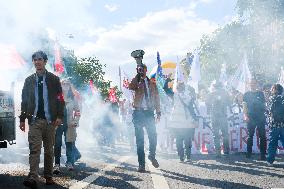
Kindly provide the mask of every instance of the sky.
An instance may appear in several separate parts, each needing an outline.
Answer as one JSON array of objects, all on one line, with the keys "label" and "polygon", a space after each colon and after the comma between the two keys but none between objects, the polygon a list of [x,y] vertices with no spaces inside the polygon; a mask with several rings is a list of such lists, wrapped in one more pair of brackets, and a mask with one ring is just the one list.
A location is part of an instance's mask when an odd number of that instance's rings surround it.
[{"label": "sky", "polygon": [[[156,54],[159,50],[162,62],[167,61],[172,61],[176,62],[185,57],[186,53],[193,50],[198,47],[199,41],[203,35],[212,33],[216,28],[229,22],[236,17],[236,12],[235,8],[236,0],[139,0],[68,0],[23,0],[19,1],[15,0],[0,0],[0,26],[1,30],[0,43],[14,45],[18,48],[33,48],[33,44],[29,42],[30,37],[22,37],[32,32],[39,32],[43,29],[47,30],[51,38],[56,39],[67,49],[73,49],[76,55],[81,57],[90,56],[94,56],[98,58],[102,64],[106,64],[106,77],[111,80],[118,81],[118,65],[131,77],[135,74],[135,65],[134,60],[129,54],[136,49],[142,49],[145,51],[144,62],[149,68],[149,72],[156,63]],[[74,38],[69,38],[71,33]]]}]

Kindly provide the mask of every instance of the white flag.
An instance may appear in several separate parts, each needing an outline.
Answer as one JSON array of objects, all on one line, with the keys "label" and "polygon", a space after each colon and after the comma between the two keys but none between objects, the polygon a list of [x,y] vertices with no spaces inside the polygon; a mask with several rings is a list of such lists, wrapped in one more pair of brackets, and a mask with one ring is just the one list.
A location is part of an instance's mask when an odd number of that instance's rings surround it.
[{"label": "white flag", "polygon": [[220,82],[223,83],[224,87],[225,85],[226,87],[228,80],[226,72],[226,64],[224,64],[226,63],[222,64],[221,71],[219,79]]},{"label": "white flag", "polygon": [[233,76],[230,80],[230,86],[236,89],[242,93],[245,93],[247,90],[247,85],[248,83],[251,79],[252,78],[251,73],[248,66],[248,62],[246,54],[245,54],[242,62]]},{"label": "white flag", "polygon": [[173,91],[176,92],[177,83],[180,82],[184,82],[184,77],[182,72],[180,68],[179,62],[177,62],[176,67],[175,73],[175,77],[173,87]]},{"label": "white flag", "polygon": [[279,76],[278,83],[282,85],[284,88],[284,69],[282,66],[281,69]]},{"label": "white flag", "polygon": [[198,93],[198,84],[201,79],[200,68],[199,53],[196,49],[193,54],[194,54],[193,61],[191,67],[189,76],[188,80],[188,84],[194,88],[196,93]]}]

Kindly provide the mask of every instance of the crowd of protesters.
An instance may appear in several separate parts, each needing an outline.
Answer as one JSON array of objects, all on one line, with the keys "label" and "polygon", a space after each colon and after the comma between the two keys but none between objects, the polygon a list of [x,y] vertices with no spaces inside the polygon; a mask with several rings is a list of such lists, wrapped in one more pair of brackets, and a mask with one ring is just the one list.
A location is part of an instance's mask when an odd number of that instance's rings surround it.
[{"label": "crowd of protesters", "polygon": [[[128,84],[128,88],[133,91],[133,98],[120,100],[113,102],[108,98],[103,101],[103,105],[108,108],[97,122],[94,132],[98,133],[97,140],[99,145],[115,148],[116,143],[121,141],[129,143],[132,152],[135,148],[136,143],[139,167],[138,172],[145,172],[144,131],[145,127],[149,140],[149,159],[154,167],[160,167],[156,157],[156,148],[168,152],[173,149],[173,145],[175,140],[178,155],[181,162],[190,162],[192,143],[196,128],[201,127],[209,127],[213,134],[216,157],[226,156],[230,155],[228,124],[229,115],[233,112],[242,113],[242,118],[246,123],[248,131],[247,149],[246,158],[252,158],[253,137],[257,128],[260,145],[260,160],[266,161],[270,166],[274,163],[279,139],[284,146],[284,103],[283,88],[280,84],[266,85],[262,87],[255,77],[250,80],[250,90],[243,94],[232,88],[228,90],[222,82],[216,81],[209,90],[203,87],[198,91],[181,81],[177,82],[175,91],[169,86],[173,79],[170,74],[167,78],[163,88],[167,98],[167,103],[161,103],[155,79],[147,78],[147,66],[141,62],[145,51],[137,50],[131,53],[137,64],[137,74]],[[23,184],[28,187],[37,188],[38,174],[41,146],[43,142],[44,150],[44,175],[47,185],[55,184],[51,176],[60,173],[60,162],[63,135],[66,148],[66,166],[71,172],[74,168],[75,162],[81,158],[81,154],[75,145],[79,126],[80,114],[82,107],[82,100],[69,79],[62,79],[44,69],[47,62],[47,55],[41,51],[37,51],[32,56],[32,61],[37,71],[26,79],[23,87],[20,120],[20,129],[25,131],[25,119],[28,119],[29,129],[28,137],[30,153],[29,158],[30,172]],[[267,149],[267,138],[265,130],[267,124],[270,129],[269,144]],[[156,125],[160,126],[156,130]]]}]

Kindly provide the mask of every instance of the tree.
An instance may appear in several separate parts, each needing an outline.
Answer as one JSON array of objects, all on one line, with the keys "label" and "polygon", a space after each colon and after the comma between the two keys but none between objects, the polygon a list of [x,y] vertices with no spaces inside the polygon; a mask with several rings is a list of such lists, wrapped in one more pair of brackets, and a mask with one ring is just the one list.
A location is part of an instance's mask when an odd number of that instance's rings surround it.
[{"label": "tree", "polygon": [[[103,71],[103,67],[106,67],[106,65],[102,65],[99,61],[99,60],[94,57],[82,58],[78,59],[78,58],[74,56],[75,57],[70,57],[69,56],[69,62],[73,62],[72,64],[68,64],[67,68],[66,66],[67,72],[69,77],[71,77],[71,80],[75,87],[82,91],[83,90],[84,90],[90,86],[90,82],[91,80],[96,88],[97,88],[101,95],[104,100],[107,96],[108,96],[110,87],[111,87],[111,81],[107,80],[104,79],[105,72]],[[117,96],[119,97],[121,96],[121,92],[119,91],[117,86],[115,86]],[[65,59],[66,62],[68,59]]]},{"label": "tree", "polygon": [[261,79],[263,84],[276,82],[277,76],[284,59],[284,43],[283,39],[284,35],[284,15],[283,11],[284,7],[284,1],[276,0],[238,0],[236,6],[239,16],[238,21],[235,21],[217,29],[212,35],[203,36],[200,47],[201,53],[200,59],[202,64],[201,72],[204,77],[202,82],[207,85],[214,79],[219,78],[220,72],[221,64],[226,63],[227,71],[228,75],[233,74],[242,60],[244,53],[247,53],[249,67],[254,76],[256,76]]}]

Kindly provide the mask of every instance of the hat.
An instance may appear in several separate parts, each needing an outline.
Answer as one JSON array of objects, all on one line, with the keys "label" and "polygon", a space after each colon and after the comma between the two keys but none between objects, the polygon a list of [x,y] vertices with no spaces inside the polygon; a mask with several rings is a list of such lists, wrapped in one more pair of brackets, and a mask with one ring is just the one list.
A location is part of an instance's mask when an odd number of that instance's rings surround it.
[{"label": "hat", "polygon": [[143,55],[146,53],[142,50],[136,50],[132,52],[131,55],[133,58],[138,58],[142,57],[143,59]]}]

